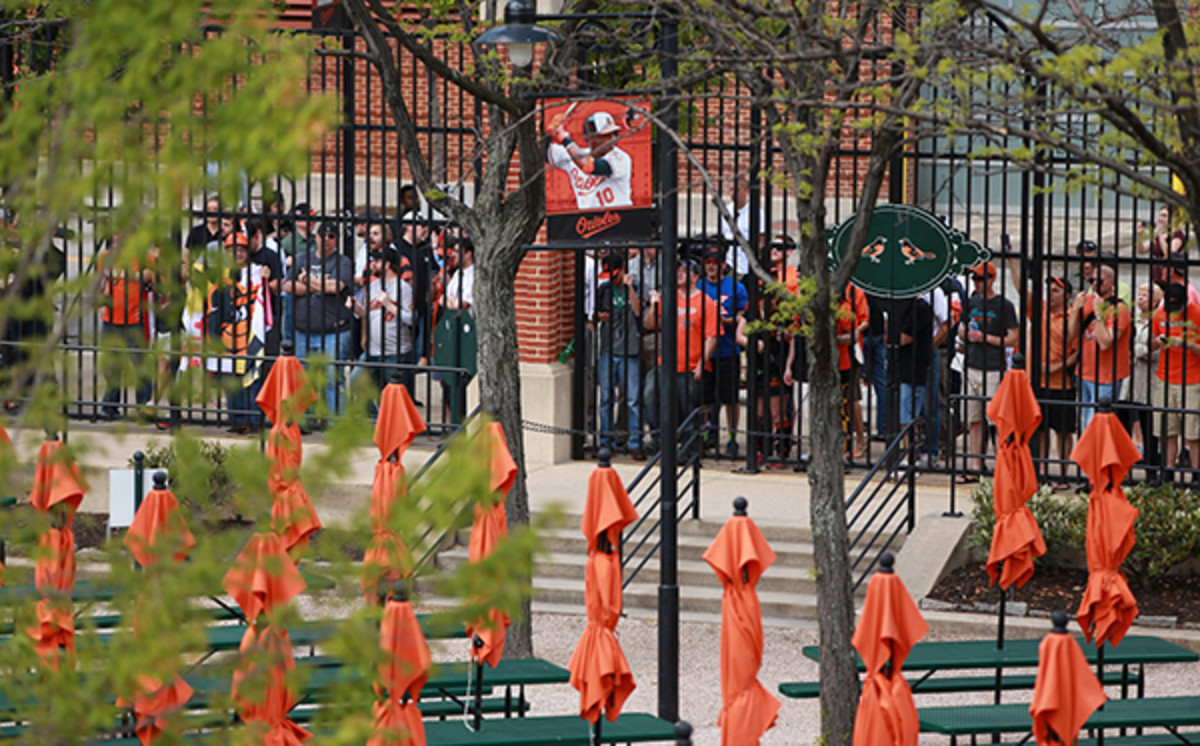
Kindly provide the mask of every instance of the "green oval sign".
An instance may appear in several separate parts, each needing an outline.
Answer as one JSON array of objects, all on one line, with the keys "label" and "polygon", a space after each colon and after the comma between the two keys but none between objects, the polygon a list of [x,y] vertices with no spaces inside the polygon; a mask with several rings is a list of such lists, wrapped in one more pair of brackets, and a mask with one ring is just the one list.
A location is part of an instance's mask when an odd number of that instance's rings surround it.
[{"label": "green oval sign", "polygon": [[[853,284],[868,293],[882,297],[905,298],[918,296],[937,286],[945,277],[989,258],[990,252],[958,231],[944,225],[937,217],[925,210],[908,205],[884,204],[875,207],[866,244],[852,280]],[[854,219],[853,215],[834,230],[829,239],[830,263],[836,267],[845,253]]]}]

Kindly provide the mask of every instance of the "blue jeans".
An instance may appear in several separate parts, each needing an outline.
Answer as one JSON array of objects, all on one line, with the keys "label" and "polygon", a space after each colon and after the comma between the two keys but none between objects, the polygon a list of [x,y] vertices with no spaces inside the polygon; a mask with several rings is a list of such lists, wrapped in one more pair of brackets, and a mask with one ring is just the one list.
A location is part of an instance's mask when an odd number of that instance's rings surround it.
[{"label": "blue jeans", "polygon": [[1082,417],[1081,424],[1081,432],[1087,428],[1091,421],[1095,412],[1095,406],[1102,398],[1108,398],[1114,405],[1120,397],[1122,380],[1111,383],[1098,383],[1080,378],[1080,397]]},{"label": "blue jeans", "polygon": [[880,436],[886,436],[888,432],[887,413],[887,352],[885,335],[867,336],[864,351],[864,365],[866,369],[867,379],[875,394],[875,426],[876,434]]},{"label": "blue jeans", "polygon": [[600,391],[600,446],[612,449],[614,445],[613,428],[613,417],[615,385],[619,383],[628,405],[630,435],[628,441],[628,446],[632,449],[640,449],[642,429],[640,404],[641,392],[641,380],[640,357],[616,356],[606,353],[600,353],[598,360],[598,376]]},{"label": "blue jeans", "polygon": [[129,367],[133,367],[133,372],[136,402],[140,405],[150,403],[153,393],[153,374],[141,369],[145,361],[145,351],[146,345],[143,328],[140,324],[128,325],[117,325],[102,321],[101,334],[102,345],[111,349],[105,352],[108,357],[103,367],[108,388],[103,398],[107,414],[113,415],[120,414],[113,405],[120,403],[126,382],[122,380]]},{"label": "blue jeans", "polygon": [[[312,356],[320,354],[327,356],[331,361],[343,361],[347,359],[350,351],[351,335],[350,328],[343,331],[325,334],[297,332],[295,339],[296,357],[305,360]],[[325,396],[329,414],[334,416],[341,413],[341,369],[334,364],[326,365]]]},{"label": "blue jeans", "polygon": [[923,414],[923,403],[926,386],[914,386],[913,384],[901,382],[899,386],[899,416],[901,428]]},{"label": "blue jeans", "polygon": [[923,396],[922,401],[926,424],[926,451],[932,456],[936,457],[939,451],[941,410],[939,404],[940,377],[942,349],[934,349],[931,361],[931,366]]},{"label": "blue jeans", "polygon": [[225,392],[226,409],[229,424],[235,426],[246,426],[256,419],[255,412],[257,406],[255,402],[257,391],[261,386],[261,379],[248,387],[243,385],[243,376],[239,374],[220,374],[219,379],[220,385]]},{"label": "blue jeans", "polygon": [[281,330],[281,341],[292,340],[294,335],[294,296],[290,293],[282,293],[282,308],[281,313],[282,319],[280,324]]}]

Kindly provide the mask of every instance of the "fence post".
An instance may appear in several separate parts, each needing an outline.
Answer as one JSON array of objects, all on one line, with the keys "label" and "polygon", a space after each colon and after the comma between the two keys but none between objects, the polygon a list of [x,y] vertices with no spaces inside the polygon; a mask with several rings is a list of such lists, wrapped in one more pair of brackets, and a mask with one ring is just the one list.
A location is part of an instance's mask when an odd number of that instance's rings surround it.
[{"label": "fence post", "polygon": [[692,740],[691,738],[693,730],[692,726],[685,721],[678,721],[675,726],[676,746],[692,746]]},{"label": "fence post", "polygon": [[134,502],[135,514],[141,507],[144,484],[145,462],[145,454],[140,450],[133,453],[134,469]]}]

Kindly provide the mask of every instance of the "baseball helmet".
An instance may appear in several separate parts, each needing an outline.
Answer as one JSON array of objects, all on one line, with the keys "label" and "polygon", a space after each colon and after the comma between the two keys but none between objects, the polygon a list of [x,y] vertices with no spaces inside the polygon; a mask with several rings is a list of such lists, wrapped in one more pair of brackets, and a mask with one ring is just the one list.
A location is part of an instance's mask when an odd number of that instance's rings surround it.
[{"label": "baseball helmet", "polygon": [[585,136],[614,134],[620,131],[620,128],[614,120],[611,114],[605,111],[597,111],[586,118],[583,129]]}]

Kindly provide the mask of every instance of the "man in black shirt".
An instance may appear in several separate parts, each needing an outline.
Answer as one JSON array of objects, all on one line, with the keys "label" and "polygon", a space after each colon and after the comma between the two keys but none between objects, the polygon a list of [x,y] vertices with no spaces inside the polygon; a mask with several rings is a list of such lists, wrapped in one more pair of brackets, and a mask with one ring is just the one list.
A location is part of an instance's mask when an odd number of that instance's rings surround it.
[{"label": "man in black shirt", "polygon": [[971,473],[959,474],[959,483],[977,482],[983,468],[985,417],[986,403],[998,387],[1007,365],[1007,349],[1015,346],[1019,338],[1019,325],[1013,304],[995,292],[996,269],[992,262],[986,262],[969,269],[974,291],[966,300],[959,332],[960,341],[965,351],[964,367],[965,379],[965,393],[971,397],[966,403]]},{"label": "man in black shirt", "polygon": [[205,204],[204,219],[201,223],[194,225],[189,231],[183,246],[188,249],[205,249],[210,243],[219,249],[221,237],[221,206],[219,200],[213,198],[207,200]]},{"label": "man in black shirt", "polygon": [[[284,289],[294,296],[295,353],[301,359],[320,354],[332,361],[347,360],[349,356],[353,311],[346,301],[351,297],[353,285],[353,264],[351,259],[338,252],[339,227],[328,220],[318,229],[318,245],[316,249],[295,257]],[[329,413],[339,413],[342,398],[340,394],[341,370],[330,364],[326,369],[325,395]]]}]

